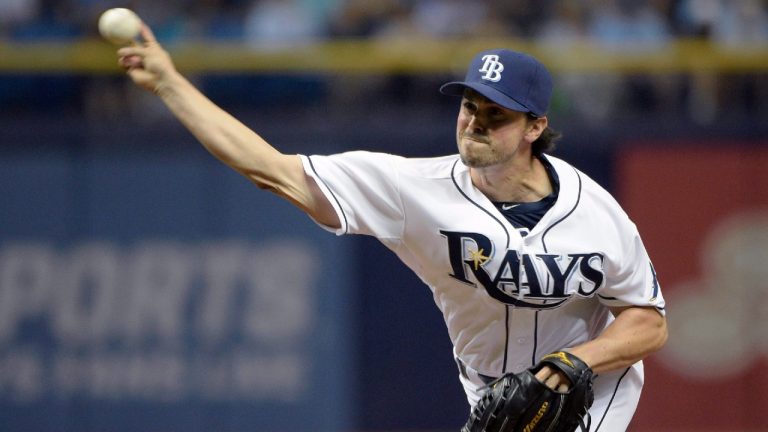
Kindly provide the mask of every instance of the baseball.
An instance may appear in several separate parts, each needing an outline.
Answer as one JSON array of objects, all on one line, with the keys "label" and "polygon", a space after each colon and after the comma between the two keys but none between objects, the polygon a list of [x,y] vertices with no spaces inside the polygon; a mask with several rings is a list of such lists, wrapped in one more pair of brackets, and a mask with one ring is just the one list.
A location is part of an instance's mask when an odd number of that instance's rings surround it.
[{"label": "baseball", "polygon": [[105,11],[100,17],[98,23],[98,28],[101,35],[107,40],[118,45],[124,45],[129,43],[139,36],[142,23],[140,18],[132,10],[124,8],[113,8]]}]

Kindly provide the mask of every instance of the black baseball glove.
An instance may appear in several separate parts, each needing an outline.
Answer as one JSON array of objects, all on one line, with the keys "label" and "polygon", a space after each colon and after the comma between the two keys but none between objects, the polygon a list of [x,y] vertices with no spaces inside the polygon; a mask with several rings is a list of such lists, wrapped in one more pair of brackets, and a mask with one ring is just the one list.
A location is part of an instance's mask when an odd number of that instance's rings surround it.
[{"label": "black baseball glove", "polygon": [[[582,431],[588,431],[590,424],[588,410],[591,406],[594,398],[592,389],[593,373],[589,366],[577,357],[564,351],[559,351],[543,357],[537,365],[517,374],[507,374],[489,384],[488,390],[473,409],[469,419],[461,432],[571,432],[580,427]],[[565,392],[557,392],[536,379],[535,375],[545,364],[563,372],[570,381],[570,389]]]}]

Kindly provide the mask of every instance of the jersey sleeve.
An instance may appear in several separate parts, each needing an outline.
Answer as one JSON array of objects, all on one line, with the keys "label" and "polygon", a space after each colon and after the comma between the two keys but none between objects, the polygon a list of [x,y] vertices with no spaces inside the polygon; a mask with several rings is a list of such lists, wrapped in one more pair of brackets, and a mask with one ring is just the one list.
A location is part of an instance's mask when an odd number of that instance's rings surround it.
[{"label": "jersey sleeve", "polygon": [[355,151],[327,156],[314,155],[310,156],[300,155],[305,172],[314,179],[325,196],[333,206],[341,223],[340,229],[333,229],[320,224],[324,229],[334,232],[338,235],[349,234],[362,234],[374,236],[381,239],[401,237],[403,229],[403,210],[399,192],[397,163],[401,158],[389,154],[360,151]]},{"label": "jersey sleeve", "polygon": [[633,235],[627,237],[621,262],[615,265],[615,269],[607,273],[607,280],[605,286],[597,292],[601,302],[610,307],[637,306],[647,306],[656,308],[661,314],[665,314],[665,303],[656,272],[634,224],[629,223],[633,226],[630,231]]}]

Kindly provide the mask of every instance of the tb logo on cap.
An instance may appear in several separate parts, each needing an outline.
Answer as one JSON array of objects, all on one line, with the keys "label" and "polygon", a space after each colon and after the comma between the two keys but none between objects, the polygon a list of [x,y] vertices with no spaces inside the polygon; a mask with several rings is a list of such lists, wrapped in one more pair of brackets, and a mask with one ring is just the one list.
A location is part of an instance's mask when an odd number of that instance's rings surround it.
[{"label": "tb logo on cap", "polygon": [[483,55],[482,60],[484,61],[483,65],[479,70],[479,72],[483,72],[485,74],[480,78],[494,82],[498,82],[501,78],[501,73],[504,69],[504,65],[499,62],[499,56],[493,54]]}]

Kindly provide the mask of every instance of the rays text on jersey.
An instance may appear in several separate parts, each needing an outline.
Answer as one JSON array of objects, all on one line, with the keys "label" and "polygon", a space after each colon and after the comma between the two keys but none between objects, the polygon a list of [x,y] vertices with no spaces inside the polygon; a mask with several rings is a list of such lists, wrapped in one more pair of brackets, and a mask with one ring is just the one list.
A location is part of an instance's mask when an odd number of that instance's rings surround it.
[{"label": "rays text on jersey", "polygon": [[[506,250],[501,258],[495,258],[493,242],[483,234],[468,232],[457,232],[443,230],[439,231],[447,240],[451,271],[450,276],[465,283],[475,286],[479,282],[490,296],[501,302],[520,307],[547,309],[558,307],[574,295],[590,297],[603,285],[605,278],[603,270],[603,255],[596,252],[570,253],[564,255],[541,253],[533,254],[521,253],[515,250]],[[483,260],[479,262],[478,251],[484,251]],[[489,273],[488,268],[497,268],[494,275]]]}]

